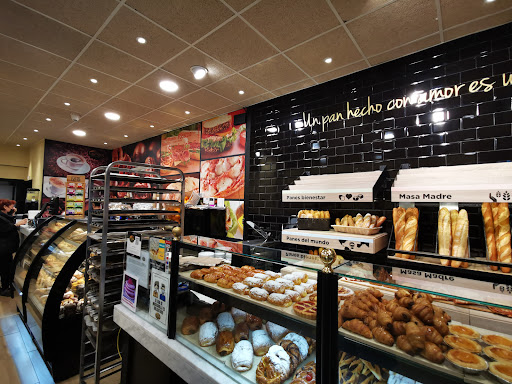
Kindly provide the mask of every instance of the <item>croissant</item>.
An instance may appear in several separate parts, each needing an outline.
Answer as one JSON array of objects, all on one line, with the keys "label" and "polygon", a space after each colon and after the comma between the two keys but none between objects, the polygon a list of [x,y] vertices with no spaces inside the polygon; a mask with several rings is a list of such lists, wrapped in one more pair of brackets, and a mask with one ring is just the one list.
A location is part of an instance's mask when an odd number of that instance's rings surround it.
[{"label": "croissant", "polygon": [[431,295],[427,293],[421,292],[417,292],[419,293],[414,293],[413,297],[414,301],[418,301],[422,299],[424,299],[431,303],[433,302],[433,299]]},{"label": "croissant", "polygon": [[392,327],[391,332],[394,336],[405,335],[406,333],[406,323],[402,321],[395,321],[392,323]]},{"label": "croissant", "polygon": [[380,326],[378,324],[378,323],[377,319],[372,317],[366,317],[363,321],[365,325],[366,325],[372,330],[376,327]]},{"label": "croissant", "polygon": [[421,329],[414,323],[410,322],[406,324],[406,336],[411,346],[417,350],[422,350],[425,346],[425,336]]},{"label": "croissant", "polygon": [[359,298],[355,298],[357,299],[353,299],[351,303],[358,308],[366,312],[370,310],[370,307],[363,301]]},{"label": "croissant", "polygon": [[399,301],[398,301],[395,299],[393,299],[386,304],[385,308],[388,312],[392,313],[395,309],[396,308],[400,306]]},{"label": "croissant", "polygon": [[369,327],[364,324],[361,320],[357,319],[351,319],[353,320],[345,321],[342,326],[342,327],[347,330],[351,331],[371,340],[373,337],[372,333]]},{"label": "croissant", "polygon": [[411,313],[405,308],[400,306],[396,308],[395,309],[392,314],[392,319],[395,321],[400,321],[409,322],[411,319]]},{"label": "croissant", "polygon": [[419,300],[421,301],[418,301],[413,305],[411,309],[412,313],[420,319],[423,323],[428,324],[433,324],[434,311],[431,305],[428,301],[424,300]]},{"label": "croissant", "polygon": [[445,358],[444,357],[443,353],[439,346],[431,342],[426,341],[428,342],[425,342],[425,347],[421,353],[421,355],[430,361],[439,364],[443,363]]},{"label": "croissant", "polygon": [[392,323],[393,321],[391,316],[388,312],[384,310],[380,310],[377,314],[377,320],[380,326],[390,330],[392,327]]},{"label": "croissant", "polygon": [[410,321],[415,323],[415,324],[419,326],[423,326],[424,324],[421,320],[414,315],[412,315]]},{"label": "croissant", "polygon": [[440,315],[445,321],[446,322],[450,322],[451,320],[451,316],[442,309],[439,307],[435,305],[432,305],[434,312],[435,315]]},{"label": "croissant", "polygon": [[373,296],[377,299],[379,299],[383,297],[384,295],[382,292],[372,287],[367,289],[366,288],[365,292],[371,294]]},{"label": "croissant", "polygon": [[449,328],[445,319],[441,315],[437,314],[435,314],[433,318],[433,325],[436,330],[443,336],[446,336],[449,332]]},{"label": "croissant", "polygon": [[411,345],[406,336],[407,335],[401,335],[397,337],[396,344],[399,349],[411,355],[415,355],[415,348]]},{"label": "croissant", "polygon": [[390,346],[394,345],[394,339],[392,335],[387,331],[383,328],[379,326],[378,326],[372,329],[372,331],[373,337],[379,342],[386,345]]},{"label": "croissant", "polygon": [[411,292],[408,290],[404,288],[399,288],[395,294],[395,298],[397,299],[401,299],[399,298],[405,297],[412,296]]},{"label": "croissant", "polygon": [[443,336],[432,326],[424,326],[424,332],[426,341],[439,345],[443,343]]},{"label": "croissant", "polygon": [[343,309],[342,314],[341,314],[343,318],[348,319],[352,319],[356,318],[359,319],[363,319],[367,316],[367,311],[365,311],[359,308],[351,303],[351,304],[344,306]]},{"label": "croissant", "polygon": [[401,297],[403,298],[399,299],[398,304],[403,307],[409,309],[413,306],[414,302],[413,298],[409,297]]}]

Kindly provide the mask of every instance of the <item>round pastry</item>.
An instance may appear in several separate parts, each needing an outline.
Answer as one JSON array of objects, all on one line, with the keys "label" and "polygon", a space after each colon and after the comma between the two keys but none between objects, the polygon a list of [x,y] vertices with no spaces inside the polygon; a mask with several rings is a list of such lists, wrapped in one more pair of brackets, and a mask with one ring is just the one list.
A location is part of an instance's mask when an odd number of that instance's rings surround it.
[{"label": "round pastry", "polygon": [[247,314],[246,312],[234,307],[231,310],[231,314],[235,322],[235,324],[242,323],[246,321]]},{"label": "round pastry", "polygon": [[219,332],[228,331],[233,331],[235,324],[233,318],[229,312],[221,312],[217,317],[217,323]]},{"label": "round pastry", "polygon": [[274,342],[279,342],[285,335],[289,333],[288,329],[277,324],[268,321],[265,326],[267,331],[267,332]]},{"label": "round pastry", "polygon": [[270,279],[274,280],[281,277],[281,274],[276,272],[274,272],[270,270],[267,270],[263,272],[270,277]]},{"label": "round pastry", "polygon": [[255,356],[262,356],[266,354],[271,346],[274,344],[268,335],[265,330],[255,330],[252,334],[252,342]]},{"label": "round pastry", "polygon": [[207,322],[203,324],[202,324],[199,330],[199,342],[200,346],[205,347],[215,344],[218,333],[217,326],[212,322]]},{"label": "round pastry", "polygon": [[279,283],[280,283],[285,286],[285,289],[294,289],[294,285],[296,285],[291,280],[283,278],[277,278],[275,281]]},{"label": "round pastry", "polygon": [[512,381],[512,363],[496,362],[491,362],[490,365],[489,369],[490,373],[497,377],[501,379],[502,382],[511,383]]},{"label": "round pastry", "polygon": [[274,366],[271,362],[269,356],[264,356],[260,361],[257,367],[256,372],[256,384],[280,384],[284,381],[281,374]]},{"label": "round pastry", "polygon": [[302,298],[306,297],[308,293],[305,287],[304,287],[300,285],[297,285],[293,287],[293,291],[294,290],[299,293]]},{"label": "round pastry", "polygon": [[487,362],[481,357],[475,354],[464,351],[460,349],[451,349],[446,353],[446,357],[451,363],[460,368],[465,369],[476,372],[486,370],[488,366]]},{"label": "round pastry", "polygon": [[271,280],[266,282],[265,282],[262,288],[266,290],[270,293],[284,293],[285,289],[285,288],[282,284],[275,281],[276,280]]},{"label": "round pastry", "polygon": [[301,277],[295,276],[291,273],[286,275],[285,276],[284,274],[283,279],[291,281],[295,285],[299,285],[302,283],[302,279],[300,278]]},{"label": "round pastry", "polygon": [[301,362],[305,360],[306,359],[308,355],[309,347],[307,340],[302,336],[301,336],[296,333],[289,333],[285,336],[284,336],[282,340],[289,340],[293,342],[299,349],[300,353]]},{"label": "round pastry", "polygon": [[346,300],[354,295],[354,291],[349,288],[343,287],[344,286],[339,286],[338,289],[338,298],[342,300]]},{"label": "round pastry", "polygon": [[[317,302],[317,292],[314,292],[310,294],[308,298],[309,301],[312,301]],[[339,303],[339,300],[338,301]]]},{"label": "round pastry", "polygon": [[211,273],[204,275],[203,280],[209,283],[216,283],[220,278],[224,277],[224,274],[220,272],[213,272],[215,273]]},{"label": "round pastry", "polygon": [[250,330],[253,331],[260,329],[261,329],[262,325],[262,321],[259,317],[249,314],[247,314],[246,322],[249,327]]},{"label": "round pastry", "polygon": [[200,270],[195,270],[190,274],[191,278],[198,279],[203,279],[205,273]]},{"label": "round pastry", "polygon": [[241,267],[241,270],[245,272],[249,272],[254,271],[255,267],[247,265]]},{"label": "round pastry", "polygon": [[266,274],[262,273],[255,273],[253,276],[253,278],[261,279],[264,283],[265,282],[269,280],[270,280],[270,276]]},{"label": "round pastry", "polygon": [[512,349],[512,339],[503,336],[497,335],[484,335],[483,337],[482,335],[482,340],[487,344],[501,347],[509,349]]},{"label": "round pastry", "polygon": [[488,346],[483,349],[485,354],[490,358],[497,361],[504,362],[512,363],[512,350],[511,350],[496,346]]},{"label": "round pastry", "polygon": [[316,364],[313,360],[303,366],[301,369],[296,372],[293,381],[289,384],[298,384],[307,383],[312,384],[316,383]]},{"label": "round pastry", "polygon": [[293,302],[297,302],[300,301],[301,297],[301,296],[298,291],[286,289],[284,293],[285,294],[289,296]]},{"label": "round pastry", "polygon": [[187,335],[195,334],[199,329],[200,324],[199,319],[197,316],[189,316],[184,319],[182,325],[181,330],[182,334]]},{"label": "round pastry", "polygon": [[459,349],[472,353],[480,353],[482,350],[482,346],[474,340],[468,338],[452,335],[448,335],[443,338],[445,343],[452,348]]},{"label": "round pastry", "polygon": [[249,288],[246,284],[239,282],[232,284],[232,289],[237,293],[242,295],[250,293],[249,292]]},{"label": "round pastry", "polygon": [[263,284],[263,280],[257,278],[251,277],[247,277],[243,282],[243,283],[252,288],[258,287],[256,288],[261,288]]},{"label": "round pastry", "polygon": [[301,272],[297,271],[298,272],[292,272],[292,276],[296,277],[294,278],[298,278],[302,281],[300,282],[306,283],[308,280],[308,276],[305,272]]},{"label": "round pastry", "polygon": [[311,293],[314,292],[315,288],[314,289],[315,285],[308,282],[309,283],[301,283],[300,285],[305,288],[307,293]]},{"label": "round pastry", "polygon": [[242,322],[244,323],[240,323],[236,324],[234,332],[234,339],[236,343],[240,342],[242,340],[249,340],[249,334],[250,336],[249,328],[247,324],[248,323]]},{"label": "round pastry", "polygon": [[249,296],[254,299],[260,301],[266,301],[266,300],[268,296],[269,295],[267,291],[261,288],[251,288],[249,292]]},{"label": "round pastry", "polygon": [[450,333],[458,336],[465,337],[472,339],[478,339],[480,338],[480,334],[478,332],[471,328],[466,326],[460,325],[449,325],[449,331]]},{"label": "round pastry", "polygon": [[288,354],[290,358],[291,372],[294,372],[295,370],[301,362],[301,356],[300,351],[296,344],[292,342],[294,341],[288,340],[282,340],[279,344]]},{"label": "round pastry", "polygon": [[216,341],[216,349],[217,353],[221,356],[226,356],[232,353],[235,345],[233,335],[231,331],[223,331],[218,334]]},{"label": "round pastry", "polygon": [[231,357],[232,365],[235,370],[239,372],[244,372],[249,370],[252,368],[253,360],[253,348],[251,344],[248,340],[242,340],[236,344]]},{"label": "round pastry", "polygon": [[312,301],[303,301],[295,303],[294,302],[293,308],[294,312],[298,315],[307,319],[313,320],[316,319],[317,310],[317,306],[316,302]]},{"label": "round pastry", "polygon": [[219,287],[226,288],[230,288],[233,286],[234,282],[234,281],[227,277],[224,277],[217,280],[217,284]]},{"label": "round pastry", "polygon": [[288,307],[292,305],[292,301],[290,297],[287,295],[279,293],[272,293],[267,297],[268,302],[274,305],[285,307]]},{"label": "round pastry", "polygon": [[278,372],[280,373],[282,381],[286,380],[292,373],[291,368],[291,363],[289,354],[285,351],[283,347],[277,345],[273,345],[269,350],[266,356],[269,357],[271,363]]}]

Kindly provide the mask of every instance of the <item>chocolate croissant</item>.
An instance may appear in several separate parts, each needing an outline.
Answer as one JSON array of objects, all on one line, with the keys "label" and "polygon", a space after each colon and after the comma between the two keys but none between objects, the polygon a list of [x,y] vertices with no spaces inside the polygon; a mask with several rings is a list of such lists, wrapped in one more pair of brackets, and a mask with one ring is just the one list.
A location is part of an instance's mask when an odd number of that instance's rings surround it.
[{"label": "chocolate croissant", "polygon": [[233,335],[231,331],[223,331],[218,334],[216,341],[216,349],[217,353],[221,356],[225,356],[230,354],[232,353],[235,346]]}]

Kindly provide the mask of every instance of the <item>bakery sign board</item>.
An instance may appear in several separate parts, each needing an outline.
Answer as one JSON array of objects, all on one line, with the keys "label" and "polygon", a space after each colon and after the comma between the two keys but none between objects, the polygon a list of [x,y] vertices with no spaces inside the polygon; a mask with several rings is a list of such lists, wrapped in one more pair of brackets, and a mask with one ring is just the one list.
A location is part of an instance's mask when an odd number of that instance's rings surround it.
[{"label": "bakery sign board", "polygon": [[468,186],[463,185],[455,186],[452,189],[439,192],[439,187],[424,187],[419,192],[417,188],[412,189],[396,188],[392,188],[391,200],[394,202],[464,202],[471,203],[494,202],[510,202],[512,193],[512,184],[504,185],[499,185],[486,186],[483,188],[476,188],[472,185]]},{"label": "bakery sign board", "polygon": [[170,275],[161,271],[153,269],[151,274],[150,301],[149,312],[151,317],[160,325],[166,327],[167,323],[169,306]]},{"label": "bakery sign board", "polygon": [[373,195],[372,191],[356,191],[346,192],[334,191],[330,192],[324,189],[321,191],[282,191],[282,201],[285,202],[373,202]]}]

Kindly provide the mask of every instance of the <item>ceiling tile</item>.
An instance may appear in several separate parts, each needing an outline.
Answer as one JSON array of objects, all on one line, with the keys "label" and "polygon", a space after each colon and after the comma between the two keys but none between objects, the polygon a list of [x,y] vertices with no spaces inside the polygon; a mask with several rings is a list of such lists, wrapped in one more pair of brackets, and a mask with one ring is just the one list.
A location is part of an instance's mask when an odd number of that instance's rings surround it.
[{"label": "ceiling tile", "polygon": [[113,98],[101,106],[101,110],[102,109],[118,113],[124,118],[132,117],[138,117],[147,113],[151,111],[151,109],[147,107],[129,102],[118,98]]},{"label": "ceiling tile", "polygon": [[314,81],[310,79],[306,79],[297,83],[277,89],[272,91],[276,96],[280,96],[294,92],[303,89],[310,87],[316,84],[315,81]]},{"label": "ceiling tile", "polygon": [[508,23],[512,20],[512,10],[509,10],[490,16],[468,23],[444,31],[444,37],[446,41],[454,39],[474,33],[500,25]]},{"label": "ceiling tile", "polygon": [[361,70],[366,69],[369,67],[363,59],[361,61],[344,66],[314,77],[317,82],[320,83],[326,82],[333,79],[336,79]]},{"label": "ceiling tile", "polygon": [[155,110],[143,116],[142,118],[146,120],[154,122],[161,125],[169,125],[177,123],[184,120],[184,118],[182,117],[171,115],[158,110]]},{"label": "ceiling tile", "polygon": [[90,35],[94,35],[99,28],[115,8],[118,3],[114,0],[95,0],[79,1],[59,0],[17,0],[21,3],[29,7],[58,20],[70,26]]},{"label": "ceiling tile", "polygon": [[[333,67],[346,65],[360,60],[363,58],[350,38],[344,29],[341,27],[332,31],[306,43],[298,46],[286,52],[286,55],[289,57],[307,73],[311,76],[315,76],[332,69]],[[328,57],[332,58],[332,62],[328,64],[323,61]]]},{"label": "ceiling tile", "polygon": [[[182,116],[183,118],[188,120],[195,117],[203,114],[207,111],[204,110],[183,102],[179,100],[177,100],[160,108],[161,111],[172,114],[176,116]],[[186,115],[185,111],[189,111],[191,113]]]},{"label": "ceiling tile", "polygon": [[368,59],[371,65],[375,65],[395,59],[433,46],[441,43],[439,34],[428,37],[389,51],[369,58]]},{"label": "ceiling tile", "polygon": [[111,98],[111,96],[109,95],[94,91],[72,83],[62,80],[60,80],[55,86],[52,90],[52,93],[73,99],[82,101],[89,104],[96,106],[102,103]]},{"label": "ceiling tile", "polygon": [[[93,90],[111,95],[115,95],[130,85],[130,83],[124,81],[105,74],[79,64],[74,64],[62,78],[62,79]],[[89,80],[95,78],[99,82],[93,83]]]},{"label": "ceiling tile", "polygon": [[232,104],[221,108],[214,111],[213,112],[214,115],[217,116],[225,114],[236,111],[242,108],[243,108],[243,106],[239,104]]},{"label": "ceiling tile", "polygon": [[[135,118],[137,119],[132,120],[127,123],[127,125],[141,129],[146,130],[157,130],[163,126],[162,124],[154,123],[156,122],[140,118]],[[152,125],[156,126],[153,128],[149,127]]]},{"label": "ceiling tile", "polygon": [[297,82],[306,78],[306,75],[301,71],[286,58],[282,55],[279,55],[256,65],[241,72],[240,73],[263,87],[270,90],[278,88]]},{"label": "ceiling tile", "polygon": [[23,116],[31,110],[34,106],[37,101],[30,101],[24,98],[15,97],[10,94],[0,92],[0,104],[3,113],[0,116],[2,116],[2,125],[3,121],[6,112],[11,111],[18,113],[22,113]]},{"label": "ceiling tile", "polygon": [[347,26],[365,55],[370,56],[383,52],[434,33],[438,31],[437,13],[434,1],[416,0],[398,0],[378,10],[347,24]]},{"label": "ceiling tile", "polygon": [[[69,114],[73,113],[77,113],[83,115],[87,113],[92,110],[95,106],[84,102],[67,97],[52,93],[47,94],[42,101],[42,104],[49,105],[55,107],[62,108],[68,111]],[[64,103],[66,102],[70,103],[70,106],[65,106]]]},{"label": "ceiling tile", "polygon": [[441,12],[443,28],[447,29],[456,25],[463,23],[485,16],[511,8],[512,4],[510,1],[500,1],[488,2],[481,0],[467,0],[462,2],[455,0],[440,0],[441,6]]},{"label": "ceiling tile", "polygon": [[[153,73],[137,83],[137,85],[158,93],[165,96],[173,98],[179,98],[188,94],[200,88],[196,85],[187,81],[177,77],[165,71],[161,70],[158,70]],[[160,88],[159,83],[164,80],[174,81],[179,87],[176,92],[165,92]]]},{"label": "ceiling tile", "polygon": [[[238,102],[261,94],[268,91],[255,83],[240,75],[236,74],[207,87],[210,90],[233,101]],[[238,94],[241,89],[244,93],[242,94]]]},{"label": "ceiling tile", "polygon": [[187,103],[195,106],[209,111],[213,111],[233,103],[231,101],[221,96],[215,94],[205,89],[202,89],[181,99],[183,101]]},{"label": "ceiling tile", "polygon": [[[172,35],[167,31],[144,18],[128,7],[122,7],[98,37],[99,40],[103,41],[154,65],[160,65],[186,48],[188,45]],[[137,42],[138,37],[144,37],[147,41],[144,45]]]},{"label": "ceiling tile", "polygon": [[41,117],[47,118],[47,117],[52,119],[52,122],[57,119],[67,120],[70,125],[72,122],[70,115],[70,112],[66,109],[64,105],[62,105],[63,108],[53,106],[46,104],[41,103],[34,109],[34,113],[37,113],[41,115]]},{"label": "ceiling tile", "polygon": [[74,122],[69,128],[76,129],[81,129],[85,130],[88,134],[92,134],[98,132],[104,132],[111,129],[115,127],[123,124],[123,120],[117,121],[112,121],[107,119],[102,115],[98,112],[94,111],[93,112],[82,118],[78,122]]},{"label": "ceiling tile", "polygon": [[315,36],[339,25],[339,21],[325,1],[317,1],[313,3],[309,0],[280,0],[277,7],[274,0],[263,0],[242,14],[242,16],[267,38],[281,50],[285,50]]},{"label": "ceiling tile", "polygon": [[241,104],[245,107],[251,106],[262,102],[276,97],[273,93],[269,92],[265,93],[245,100],[240,103]]},{"label": "ceiling tile", "polygon": [[255,0],[225,0],[234,10],[238,12],[245,8],[249,5],[255,2]]},{"label": "ceiling tile", "polygon": [[10,95],[12,98],[16,98],[18,100],[22,100],[26,103],[34,105],[41,98],[45,92],[44,90],[38,89],[28,86],[23,85],[6,80],[0,78],[0,92]]},{"label": "ceiling tile", "polygon": [[72,122],[69,116],[51,115],[51,121],[44,120],[51,114],[45,112],[44,107],[38,111],[35,111],[28,115],[27,120],[37,123],[39,123],[44,127],[44,131],[47,132],[53,130],[57,130],[62,129],[71,124]]},{"label": "ceiling tile", "polygon": [[[200,51],[195,48],[191,47],[162,67],[169,72],[200,86],[204,86],[223,78],[234,73],[231,69]],[[190,69],[193,64],[207,68],[208,72],[204,78],[199,80],[195,79]]]},{"label": "ceiling tile", "polygon": [[55,77],[58,77],[70,63],[70,61],[18,41],[2,35],[0,35],[0,59],[15,64]]},{"label": "ceiling tile", "polygon": [[342,19],[346,22],[369,12],[390,2],[390,0],[368,0],[364,1],[358,0],[330,0],[338,13]]},{"label": "ceiling tile", "polygon": [[25,42],[69,59],[73,59],[79,53],[89,40],[88,37],[61,24],[26,8],[11,1],[2,1],[2,12],[0,12],[0,33]]},{"label": "ceiling tile", "polygon": [[132,82],[138,80],[149,72],[155,68],[127,54],[101,43],[96,41],[83,54],[78,61],[79,63],[124,80]]},{"label": "ceiling tile", "polygon": [[41,73],[12,64],[0,60],[0,78],[4,79],[21,84],[44,90],[48,89],[52,85],[56,79],[53,77],[48,76]]},{"label": "ceiling tile", "polygon": [[238,71],[276,54],[278,52],[262,38],[245,23],[237,17],[213,33],[196,45],[198,48],[219,60],[231,68]]},{"label": "ceiling tile", "polygon": [[125,100],[141,105],[155,109],[159,108],[164,105],[172,101],[173,99],[169,97],[164,96],[160,94],[138,86],[133,86],[118,95],[119,98]]},{"label": "ceiling tile", "polygon": [[[112,129],[104,133],[107,135],[107,142],[110,140],[117,140],[121,141],[123,146],[130,144],[155,136],[156,132],[150,131],[142,131],[138,128],[133,127],[129,125],[125,124]],[[124,135],[129,135],[125,139]]]},{"label": "ceiling tile", "polygon": [[231,17],[233,13],[219,1],[211,0],[194,1],[182,0],[168,1],[170,0],[155,0],[151,1],[143,0],[128,0],[127,4],[138,11],[166,28],[178,36],[190,43],[195,41]]}]

